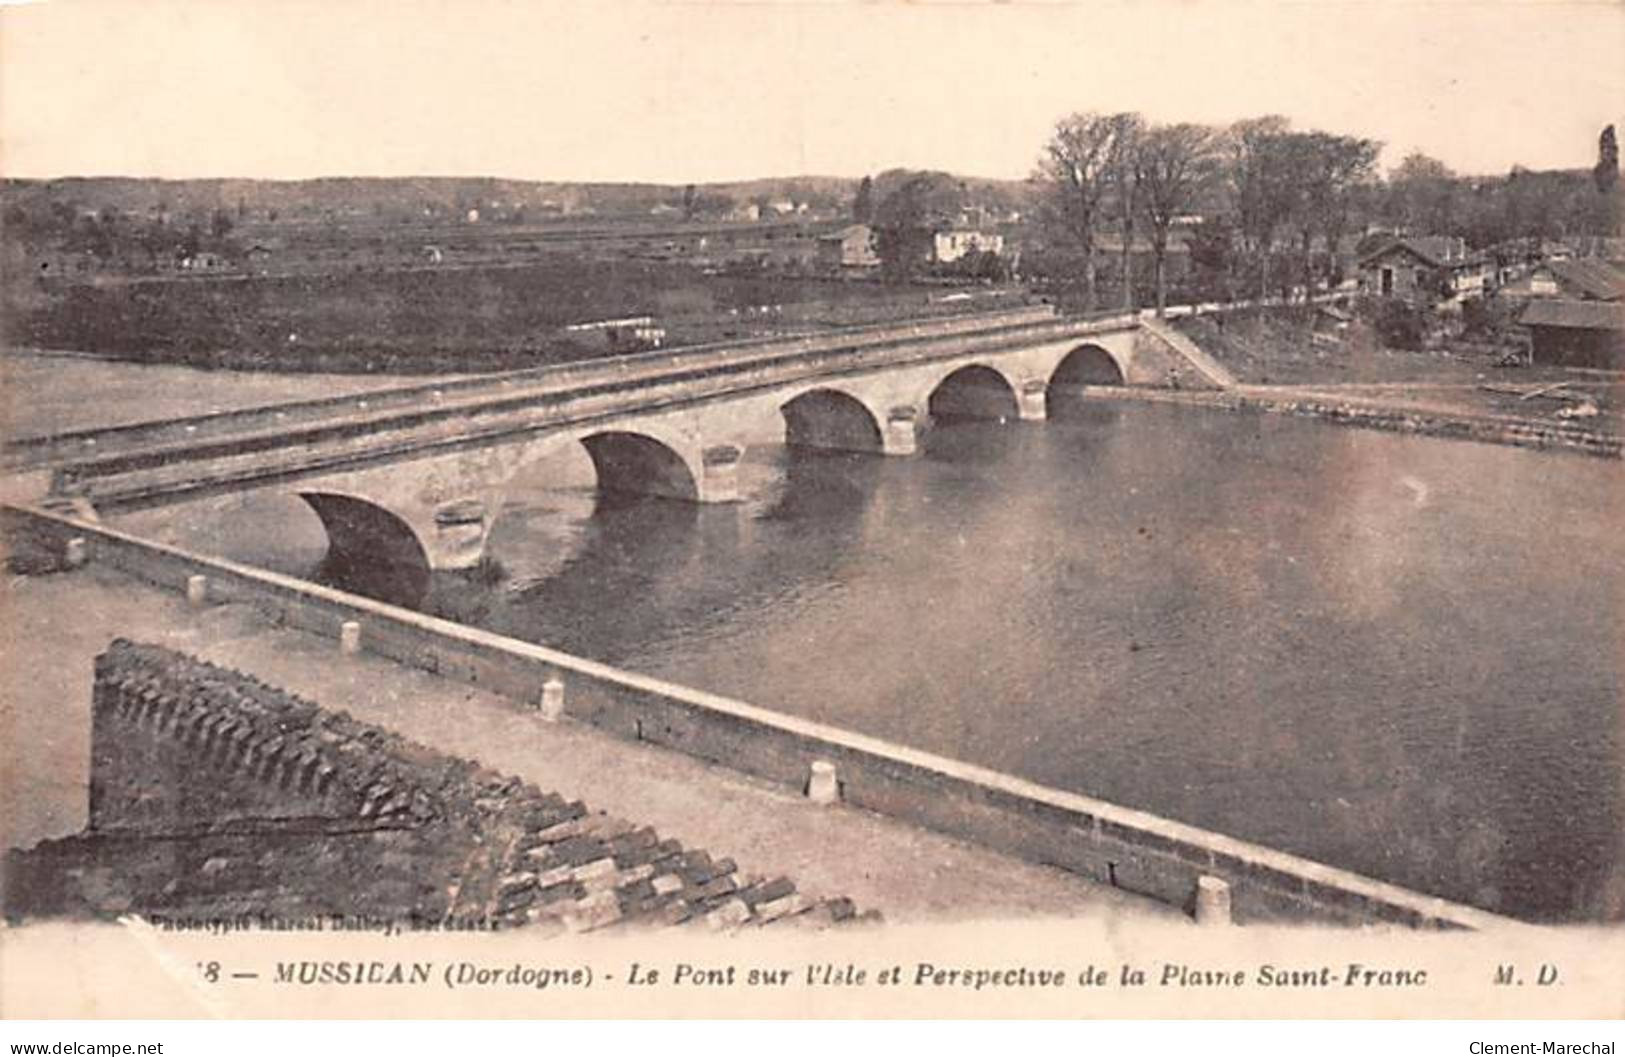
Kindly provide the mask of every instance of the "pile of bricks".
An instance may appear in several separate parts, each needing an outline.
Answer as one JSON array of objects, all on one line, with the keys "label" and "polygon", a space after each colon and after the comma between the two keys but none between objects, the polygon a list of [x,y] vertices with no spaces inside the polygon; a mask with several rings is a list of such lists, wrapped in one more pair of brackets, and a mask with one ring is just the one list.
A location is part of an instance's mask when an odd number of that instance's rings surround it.
[{"label": "pile of bricks", "polygon": [[[798,892],[793,881],[742,875],[731,858],[715,859],[703,850],[687,850],[676,840],[662,840],[655,830],[600,813],[588,813],[581,804],[548,803],[546,818],[537,818],[510,838],[488,890],[478,893],[479,902],[460,903],[453,911],[487,917],[501,925],[534,924],[557,930],[583,931],[626,922],[647,922],[668,926],[688,923],[720,930],[785,921],[822,925],[858,919],[849,899],[817,900]],[[526,798],[519,811],[533,813],[545,803]]]}]

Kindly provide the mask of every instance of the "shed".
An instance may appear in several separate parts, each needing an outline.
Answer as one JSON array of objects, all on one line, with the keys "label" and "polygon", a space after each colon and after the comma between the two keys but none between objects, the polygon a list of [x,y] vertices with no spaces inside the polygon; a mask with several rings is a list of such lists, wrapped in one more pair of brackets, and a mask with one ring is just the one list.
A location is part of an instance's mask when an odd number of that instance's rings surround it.
[{"label": "shed", "polygon": [[1596,368],[1625,368],[1625,303],[1620,302],[1537,299],[1529,303],[1517,321],[1530,333],[1532,362],[1537,363]]}]

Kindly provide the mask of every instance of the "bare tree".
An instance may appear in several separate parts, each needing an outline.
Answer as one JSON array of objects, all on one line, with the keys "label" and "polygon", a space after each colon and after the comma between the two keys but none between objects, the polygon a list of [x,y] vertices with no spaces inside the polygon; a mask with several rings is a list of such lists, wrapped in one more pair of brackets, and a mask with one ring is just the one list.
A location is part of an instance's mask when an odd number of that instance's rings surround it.
[{"label": "bare tree", "polygon": [[1343,237],[1360,216],[1369,214],[1369,206],[1378,190],[1376,163],[1383,146],[1381,141],[1357,137],[1336,136],[1329,160],[1329,191],[1323,210],[1324,231],[1331,267],[1337,270],[1337,253]]},{"label": "bare tree", "polygon": [[1267,296],[1269,285],[1269,264],[1276,233],[1290,209],[1293,190],[1288,155],[1289,122],[1279,114],[1238,122],[1228,131],[1229,155],[1229,172],[1234,211],[1244,249],[1257,258],[1260,298]]},{"label": "bare tree", "polygon": [[1139,146],[1147,127],[1139,114],[1121,113],[1112,116],[1114,131],[1108,177],[1115,189],[1120,226],[1121,244],[1120,251],[1123,307],[1132,312],[1136,307],[1133,260],[1135,230],[1137,174]]},{"label": "bare tree", "polygon": [[1196,124],[1178,124],[1169,126],[1154,126],[1141,136],[1136,154],[1135,177],[1140,210],[1146,219],[1153,256],[1157,315],[1160,319],[1166,312],[1166,258],[1170,230],[1177,216],[1188,212],[1217,173],[1218,158],[1215,133],[1212,129]]},{"label": "bare tree", "polygon": [[1120,138],[1130,115],[1104,115],[1097,113],[1076,113],[1059,121],[1038,162],[1038,174],[1056,220],[1064,226],[1083,254],[1086,309],[1093,310],[1097,305],[1096,227],[1100,220],[1103,201],[1115,167],[1120,161]]},{"label": "bare tree", "polygon": [[1440,161],[1419,152],[1414,152],[1402,160],[1389,177],[1393,211],[1402,225],[1413,233],[1451,234],[1455,232],[1459,182],[1453,172]]},{"label": "bare tree", "polygon": [[1303,281],[1306,292],[1311,288],[1313,274],[1312,263],[1313,241],[1317,234],[1323,238],[1327,255],[1335,261],[1338,244],[1347,228],[1354,200],[1374,177],[1376,158],[1381,146],[1378,142],[1361,138],[1313,131],[1293,135],[1290,162],[1298,192],[1293,210],[1294,221],[1298,230],[1303,258]]}]

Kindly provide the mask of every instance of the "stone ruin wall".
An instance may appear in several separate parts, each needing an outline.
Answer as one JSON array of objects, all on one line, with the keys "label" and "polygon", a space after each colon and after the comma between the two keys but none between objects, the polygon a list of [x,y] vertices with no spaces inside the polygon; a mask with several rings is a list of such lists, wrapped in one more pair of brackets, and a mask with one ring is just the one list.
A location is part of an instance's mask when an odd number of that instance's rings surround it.
[{"label": "stone ruin wall", "polygon": [[95,661],[90,828],[82,836],[25,852],[16,864],[38,872],[70,851],[82,861],[108,842],[140,850],[132,909],[182,914],[222,910],[379,915],[421,921],[584,930],[622,923],[669,925],[700,923],[727,929],[787,921],[818,925],[870,919],[845,899],[809,899],[788,879],[743,874],[735,862],[661,838],[653,829],[587,809],[585,805],[323,708],[247,676],[161,648],[117,640]]}]

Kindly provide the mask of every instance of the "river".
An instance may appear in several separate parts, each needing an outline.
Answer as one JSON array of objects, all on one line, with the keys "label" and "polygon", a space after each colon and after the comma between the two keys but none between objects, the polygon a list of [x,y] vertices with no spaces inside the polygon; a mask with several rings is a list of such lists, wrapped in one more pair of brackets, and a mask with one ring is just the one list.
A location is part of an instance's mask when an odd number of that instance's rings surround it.
[{"label": "river", "polygon": [[[428,603],[436,611],[521,638],[1181,820],[1452,899],[1535,920],[1625,920],[1625,733],[1621,717],[1625,557],[1622,466],[1612,461],[1353,429],[1285,417],[1094,401],[1059,409],[1048,423],[955,422],[927,432],[920,457],[896,459],[754,447],[742,466],[743,505],[704,509],[661,501],[599,500],[584,457],[533,476],[508,505],[489,542],[504,575],[488,586],[442,579]],[[320,552],[319,527],[271,531],[259,498],[163,535],[258,563],[308,574]]]}]

